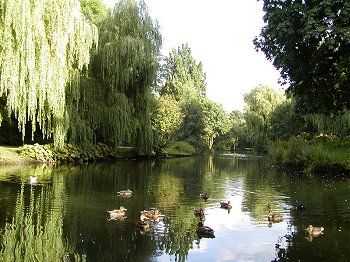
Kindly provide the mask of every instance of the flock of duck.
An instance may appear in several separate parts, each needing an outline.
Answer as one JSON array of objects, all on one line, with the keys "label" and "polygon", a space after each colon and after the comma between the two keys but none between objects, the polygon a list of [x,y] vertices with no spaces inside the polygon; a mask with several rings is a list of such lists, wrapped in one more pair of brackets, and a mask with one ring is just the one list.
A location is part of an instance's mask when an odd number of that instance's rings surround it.
[{"label": "flock of duck", "polygon": [[[156,210],[145,210],[141,211],[140,218],[138,222],[136,223],[136,227],[141,230],[146,231],[148,230],[150,226],[149,221],[151,220],[155,221],[158,217],[160,213],[158,209],[154,209]],[[109,216],[110,216],[108,220],[122,220],[126,217],[126,213],[127,209],[122,206],[118,209],[110,210],[108,210]],[[131,197],[133,193],[130,189],[126,190],[119,191],[118,190],[117,195],[123,197]]]},{"label": "flock of duck", "polygon": [[[324,228],[325,227],[315,227],[311,225],[309,225],[305,230],[306,234],[308,235],[308,239],[312,239],[312,237],[316,237],[322,234],[323,234]],[[272,213],[271,210],[270,210],[267,217],[270,224],[271,223],[276,223],[280,222],[284,220],[284,215],[279,213]],[[297,211],[301,212],[305,211],[305,206],[302,204],[298,204],[296,208]]]},{"label": "flock of duck", "polygon": [[[155,221],[158,217],[160,213],[158,209],[152,210],[145,210],[141,211],[140,217],[138,222],[136,223],[136,227],[141,230],[147,230],[150,226],[149,221],[151,220]],[[211,238],[215,237],[213,229],[203,224],[204,212],[203,208],[194,208],[194,215],[200,218],[196,232],[201,237],[207,237]],[[122,206],[118,209],[107,211],[110,216],[109,220],[121,220],[125,218],[126,213],[127,209]],[[310,237],[316,237],[323,234],[324,228],[322,227],[316,227],[309,225],[305,230],[306,234]],[[272,213],[270,209],[266,219],[271,223],[276,223],[280,222],[284,220],[284,215],[279,213]],[[118,191],[116,195],[123,197],[131,197],[133,193],[131,190],[127,189],[127,190]],[[226,202],[222,201],[224,202],[220,202],[220,207],[229,211],[232,207],[230,201]],[[199,198],[207,201],[209,197],[207,193],[201,193]],[[301,212],[305,210],[305,206],[303,204],[299,204],[296,208],[296,210]]]}]

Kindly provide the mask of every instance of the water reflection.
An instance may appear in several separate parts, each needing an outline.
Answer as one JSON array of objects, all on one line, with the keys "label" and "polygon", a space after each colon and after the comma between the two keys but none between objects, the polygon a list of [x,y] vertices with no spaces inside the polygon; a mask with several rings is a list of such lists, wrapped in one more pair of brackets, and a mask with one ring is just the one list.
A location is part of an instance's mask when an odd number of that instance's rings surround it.
[{"label": "water reflection", "polygon": [[[242,155],[225,155],[151,161],[122,161],[117,163],[51,167],[44,166],[26,167],[0,167],[0,261],[13,261],[13,253],[17,260],[40,261],[190,261],[310,261],[314,260],[344,261],[349,257],[350,201],[349,178],[333,179],[326,177],[288,175],[269,169],[261,157]],[[142,210],[157,210],[161,213],[147,222],[148,228],[137,228]],[[325,227],[324,234],[316,237],[306,234],[305,229],[310,225]],[[268,221],[268,211],[283,214],[283,221]],[[198,228],[198,222],[213,229],[214,234],[204,234]],[[125,215],[113,217],[107,212],[126,207]],[[130,197],[122,197],[116,193],[129,188],[133,193]],[[230,201],[230,209],[223,209],[220,203]],[[37,184],[30,185],[29,176],[37,177]],[[204,215],[195,215],[195,208],[203,210]],[[202,199],[200,193],[206,193],[209,197]],[[298,208],[301,202],[305,209]]]}]

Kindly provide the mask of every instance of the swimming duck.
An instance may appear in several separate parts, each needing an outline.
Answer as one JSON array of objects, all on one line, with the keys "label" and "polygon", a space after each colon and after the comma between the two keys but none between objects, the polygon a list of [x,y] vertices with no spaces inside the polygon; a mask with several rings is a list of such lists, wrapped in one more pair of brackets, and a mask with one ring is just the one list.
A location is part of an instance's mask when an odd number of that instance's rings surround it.
[{"label": "swimming duck", "polygon": [[231,209],[232,207],[231,203],[230,202],[230,201],[226,202],[221,202],[220,204],[221,208],[227,209]]},{"label": "swimming duck", "polygon": [[198,225],[197,231],[196,229],[197,234],[204,236],[213,237],[214,235],[214,230],[211,228],[207,226],[204,226],[202,222],[199,222]]},{"label": "swimming duck", "polygon": [[148,210],[141,211],[141,214],[145,214],[143,215],[149,219],[157,219],[157,218],[159,214],[159,210],[157,209],[153,210],[152,212],[152,210],[146,211]]},{"label": "swimming duck", "polygon": [[200,198],[205,200],[206,202],[209,197],[207,193],[200,193]]},{"label": "swimming duck", "polygon": [[146,219],[140,216],[140,220],[136,223],[136,227],[141,230],[145,230],[149,229],[150,225],[144,220]]},{"label": "swimming duck", "polygon": [[306,208],[305,207],[302,203],[300,204],[298,204],[296,208],[297,211],[301,212],[305,211]]},{"label": "swimming duck", "polygon": [[324,228],[322,227],[314,227],[311,225],[309,225],[305,230],[305,232],[309,235],[314,236],[318,236],[322,234],[323,234]]},{"label": "swimming duck", "polygon": [[118,196],[129,197],[134,193],[129,189],[125,190],[119,191],[117,193]]},{"label": "swimming duck", "polygon": [[194,215],[198,217],[204,217],[204,212],[202,208],[195,208],[194,211]]},{"label": "swimming duck", "polygon": [[122,206],[118,209],[113,210],[109,211],[106,211],[110,214],[110,218],[112,219],[121,218],[119,217],[124,217],[126,213],[127,212],[124,212],[128,210]]},{"label": "swimming duck", "polygon": [[268,214],[268,221],[273,222],[280,222],[284,219],[284,215],[283,214],[275,213],[274,214],[270,211]]}]

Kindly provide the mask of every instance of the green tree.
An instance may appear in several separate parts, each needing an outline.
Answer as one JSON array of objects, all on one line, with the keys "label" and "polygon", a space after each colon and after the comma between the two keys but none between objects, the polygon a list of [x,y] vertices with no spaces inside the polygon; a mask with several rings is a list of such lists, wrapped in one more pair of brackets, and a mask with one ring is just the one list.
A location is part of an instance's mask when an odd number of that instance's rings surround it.
[{"label": "green tree", "polygon": [[9,110],[15,113],[18,123],[19,130],[22,131],[22,140],[24,140],[26,123],[31,120],[32,126],[32,137],[38,124],[47,138],[53,134],[55,145],[62,145],[66,137],[69,113],[67,109],[66,92],[67,85],[72,90],[78,89],[81,72],[89,65],[91,48],[97,43],[97,28],[86,21],[80,10],[79,0],[61,1],[59,5],[54,1],[36,1],[26,0],[22,1],[0,0],[0,72],[1,76],[0,83],[0,94],[6,98]]},{"label": "green tree", "polygon": [[288,91],[295,96],[298,110],[306,113],[336,114],[350,108],[350,37],[349,30],[350,22],[349,18],[350,8],[350,2],[342,0],[298,1],[272,0],[264,0],[263,10],[265,11],[264,20],[266,24],[262,29],[260,35],[254,39],[255,49],[263,51],[268,59],[273,61],[274,66],[280,71],[284,83],[289,83]]},{"label": "green tree", "polygon": [[268,135],[271,140],[285,139],[289,139],[290,137],[295,136],[303,132],[311,131],[308,128],[307,123],[304,119],[304,117],[297,115],[295,107],[295,103],[293,99],[288,99],[284,102],[279,104],[272,113],[270,121],[270,128],[268,132]]},{"label": "green tree", "polygon": [[206,76],[203,70],[202,62],[197,64],[195,59],[193,58],[191,50],[187,43],[176,49],[173,49],[164,60],[160,75],[161,77],[161,85],[157,87],[157,90],[161,95],[166,94],[172,95],[178,101],[184,101],[194,97],[205,97],[206,93]]},{"label": "green tree", "polygon": [[230,122],[229,117],[222,107],[222,106],[206,98],[199,100],[193,98],[192,100],[188,100],[184,108],[184,120],[181,128],[181,132],[180,139],[189,141],[199,152],[204,152],[212,149],[215,139],[224,134],[229,130],[231,126]]},{"label": "green tree", "polygon": [[102,0],[79,0],[81,5],[81,10],[84,15],[93,23],[95,24],[103,19],[103,18],[106,14],[107,11],[105,5],[104,5]]},{"label": "green tree", "polygon": [[90,128],[97,141],[107,142],[114,145],[129,144],[135,146],[138,153],[142,155],[151,154],[153,146],[153,133],[151,123],[152,99],[151,86],[155,83],[161,44],[161,37],[158,24],[150,17],[145,1],[122,0],[117,2],[113,10],[107,14],[104,20],[99,23],[99,50],[93,57],[91,64],[90,77],[85,78],[82,85],[79,101],[75,115],[77,119],[71,125],[79,124],[79,129],[83,131]]},{"label": "green tree", "polygon": [[258,86],[251,91],[251,92],[244,95],[244,99],[245,103],[244,108],[244,113],[249,135],[251,140],[255,146],[260,146],[264,147],[264,145],[267,141],[268,130],[270,126],[271,122],[271,116],[274,111],[278,105],[284,102],[286,98],[282,90],[276,90],[271,87],[264,85],[258,85]]},{"label": "green tree", "polygon": [[157,146],[159,147],[159,150],[168,144],[169,140],[174,137],[179,128],[182,121],[183,117],[180,106],[178,101],[177,101],[170,95],[162,95],[157,100],[157,106],[152,118],[152,126],[155,131],[156,135],[156,140],[158,140]]},{"label": "green tree", "polygon": [[229,115],[230,127],[229,131],[225,134],[220,136],[216,144],[219,148],[227,150],[235,150],[236,147],[239,146],[247,144],[246,133],[246,124],[243,113],[238,110],[234,110],[236,111],[232,111]]}]

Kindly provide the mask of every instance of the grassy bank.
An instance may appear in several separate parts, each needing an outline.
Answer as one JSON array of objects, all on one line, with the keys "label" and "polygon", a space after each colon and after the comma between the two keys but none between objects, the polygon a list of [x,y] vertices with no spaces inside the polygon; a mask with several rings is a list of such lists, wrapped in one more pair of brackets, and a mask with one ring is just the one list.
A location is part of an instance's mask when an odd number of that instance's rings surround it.
[{"label": "grassy bank", "polygon": [[329,136],[320,136],[310,139],[301,136],[299,137],[293,138],[287,141],[279,141],[271,144],[268,149],[268,152],[274,164],[298,166],[310,171],[321,171],[328,172],[333,171],[350,173],[350,138],[340,138]]},{"label": "grassy bank", "polygon": [[[92,145],[83,149],[72,145],[66,144],[63,148],[55,149],[52,144],[48,144],[42,145],[38,144],[30,145],[25,145],[22,147],[8,147],[0,146],[0,165],[9,164],[13,165],[22,164],[48,163],[52,164],[69,163],[79,163],[123,159],[139,158],[138,157],[133,147],[121,147],[113,148],[104,144],[97,143],[99,144]],[[160,156],[159,157],[172,157],[187,156],[194,155],[196,152],[194,148],[185,142],[177,142],[164,149],[164,155]],[[148,157],[158,157],[156,155]]]}]

